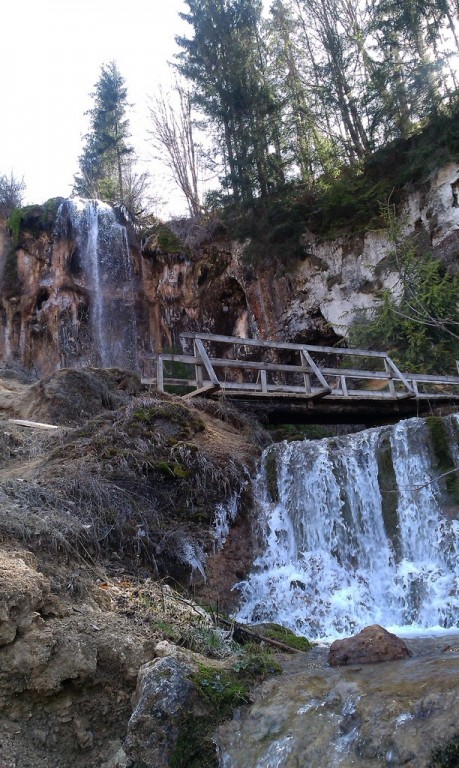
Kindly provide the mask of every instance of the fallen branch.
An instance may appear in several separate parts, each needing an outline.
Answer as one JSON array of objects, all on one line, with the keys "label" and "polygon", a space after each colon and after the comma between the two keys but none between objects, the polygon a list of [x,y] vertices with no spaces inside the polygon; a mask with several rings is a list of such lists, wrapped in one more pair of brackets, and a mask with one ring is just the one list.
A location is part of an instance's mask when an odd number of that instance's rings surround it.
[{"label": "fallen branch", "polygon": [[32,428],[48,430],[54,430],[61,428],[58,426],[45,423],[36,422],[27,420],[17,419],[8,419],[8,422],[21,426]]},{"label": "fallen branch", "polygon": [[253,631],[234,621],[229,621],[217,615],[216,620],[225,626],[251,638],[255,639],[259,642],[263,642],[267,644],[289,653],[297,653],[301,651],[278,641],[267,637]]}]

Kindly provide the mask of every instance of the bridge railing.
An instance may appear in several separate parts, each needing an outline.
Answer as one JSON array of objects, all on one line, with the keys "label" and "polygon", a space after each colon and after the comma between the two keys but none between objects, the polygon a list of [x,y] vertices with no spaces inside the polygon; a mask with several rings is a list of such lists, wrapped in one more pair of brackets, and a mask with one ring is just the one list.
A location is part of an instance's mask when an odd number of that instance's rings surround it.
[{"label": "bridge railing", "polygon": [[443,376],[402,373],[389,356],[383,352],[271,341],[208,334],[182,333],[181,337],[183,346],[190,351],[184,354],[160,353],[154,356],[156,375],[143,381],[154,384],[162,391],[179,387],[181,392],[187,390],[185,397],[189,398],[219,391],[233,397],[299,397],[313,400],[321,398],[350,399],[398,400],[404,398],[444,398],[447,393],[459,395],[459,375]]}]

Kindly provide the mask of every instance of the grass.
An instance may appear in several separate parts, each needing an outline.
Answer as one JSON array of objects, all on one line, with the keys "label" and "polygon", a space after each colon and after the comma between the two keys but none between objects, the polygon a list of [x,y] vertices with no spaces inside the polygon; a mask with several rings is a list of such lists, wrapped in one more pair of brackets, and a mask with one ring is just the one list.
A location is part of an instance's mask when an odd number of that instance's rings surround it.
[{"label": "grass", "polygon": [[3,485],[3,491],[14,511],[13,518],[0,519],[0,530],[13,526],[17,537],[31,546],[90,557],[117,555],[135,567],[147,565],[159,576],[170,574],[186,585],[192,576],[202,578],[206,549],[213,547],[212,528],[216,507],[242,488],[246,479],[245,468],[237,462],[191,441],[206,427],[197,409],[171,397],[133,399],[130,404],[86,422],[83,427],[64,432],[44,459],[37,479],[28,481],[11,480]]}]

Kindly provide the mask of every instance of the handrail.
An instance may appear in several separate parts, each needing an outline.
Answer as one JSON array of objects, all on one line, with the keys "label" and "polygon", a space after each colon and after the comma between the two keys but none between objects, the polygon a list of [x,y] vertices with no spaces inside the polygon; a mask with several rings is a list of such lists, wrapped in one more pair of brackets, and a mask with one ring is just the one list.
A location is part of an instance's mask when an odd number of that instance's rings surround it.
[{"label": "handrail", "polygon": [[[161,353],[152,357],[156,360],[156,385],[161,391],[167,386],[182,386],[192,390],[186,394],[187,399],[202,394],[211,395],[218,391],[227,392],[232,396],[267,397],[292,396],[311,400],[320,399],[361,400],[365,398],[396,401],[407,398],[422,399],[449,396],[444,392],[432,391],[432,387],[459,386],[459,375],[412,374],[400,371],[392,359],[384,352],[369,350],[330,347],[216,335],[204,333],[183,333],[180,338],[193,341],[193,354]],[[270,350],[297,352],[299,357],[296,363],[238,359],[235,353],[232,358],[212,357],[206,349],[204,342],[212,342]],[[335,367],[322,364],[313,359],[313,354],[378,358],[384,366],[384,370],[371,370]],[[164,365],[168,362],[177,362],[195,367],[194,378],[182,378],[165,375]],[[244,372],[257,372],[256,381],[242,380]],[[430,391],[419,391],[419,385],[430,386]],[[238,371],[240,376],[236,381],[230,374]],[[452,398],[459,399],[459,393],[450,393]],[[224,378],[217,372],[224,369]],[[373,382],[369,387],[365,382]]]}]

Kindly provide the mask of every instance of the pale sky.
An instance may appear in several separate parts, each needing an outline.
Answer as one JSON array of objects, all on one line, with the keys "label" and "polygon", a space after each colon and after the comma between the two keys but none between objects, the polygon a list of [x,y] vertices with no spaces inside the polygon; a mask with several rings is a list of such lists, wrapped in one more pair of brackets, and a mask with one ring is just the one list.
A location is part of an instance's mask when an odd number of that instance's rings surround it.
[{"label": "pale sky", "polygon": [[[84,112],[92,106],[90,93],[99,77],[101,65],[114,59],[127,85],[129,102],[135,104],[129,115],[131,126],[131,141],[137,154],[146,161],[149,155],[147,140],[147,97],[154,95],[156,86],[171,82],[172,74],[168,64],[177,50],[174,36],[187,31],[187,26],[177,15],[187,9],[182,0],[41,0],[6,0],[2,5],[0,35],[0,70],[1,74],[0,103],[0,173],[24,178],[26,184],[25,203],[42,203],[51,197],[69,196],[88,125]],[[167,191],[167,185],[157,169],[158,188],[162,196],[172,202],[165,206],[165,213],[181,213],[177,195]]]}]

